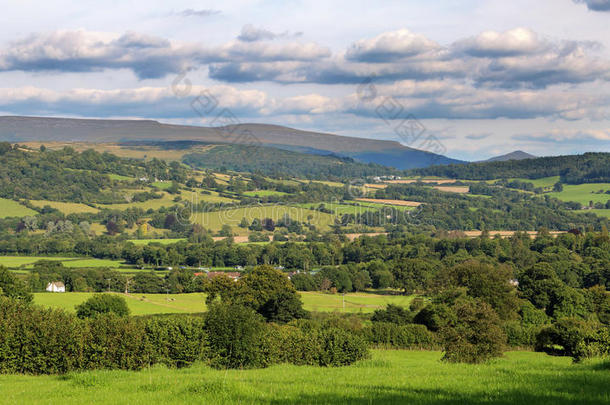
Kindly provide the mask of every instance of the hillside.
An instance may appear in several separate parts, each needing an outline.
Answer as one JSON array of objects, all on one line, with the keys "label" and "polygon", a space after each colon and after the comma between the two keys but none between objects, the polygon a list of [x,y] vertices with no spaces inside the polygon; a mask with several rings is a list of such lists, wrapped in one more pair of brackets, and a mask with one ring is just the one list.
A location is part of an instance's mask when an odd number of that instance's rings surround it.
[{"label": "hillside", "polygon": [[330,134],[299,130],[282,126],[261,124],[243,124],[216,128],[165,124],[150,120],[108,120],[5,116],[0,118],[0,141],[18,142],[39,141],[60,141],[117,142],[140,140],[193,140],[210,143],[221,143],[242,142],[239,134],[248,134],[248,143],[254,142],[263,146],[268,146],[314,154],[333,154],[350,157],[366,163],[376,163],[403,169],[425,167],[436,164],[453,164],[461,161],[404,146],[395,141],[379,140],[341,136]]},{"label": "hillside", "polygon": [[515,160],[532,159],[537,157],[523,151],[518,150],[502,155],[493,157],[484,161],[485,162],[506,161]]},{"label": "hillside", "polygon": [[574,155],[517,160],[473,163],[461,165],[446,165],[413,170],[411,173],[426,176],[440,176],[458,179],[477,180],[487,180],[507,178],[516,178],[537,179],[545,177],[560,176],[563,183],[574,184],[610,182],[610,153],[586,153],[582,155]]}]

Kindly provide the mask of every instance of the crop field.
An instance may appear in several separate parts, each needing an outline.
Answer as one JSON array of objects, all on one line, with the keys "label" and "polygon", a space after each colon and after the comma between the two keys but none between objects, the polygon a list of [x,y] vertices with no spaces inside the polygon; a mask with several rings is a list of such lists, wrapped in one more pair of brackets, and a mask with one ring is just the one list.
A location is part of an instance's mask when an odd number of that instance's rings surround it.
[{"label": "crop field", "polygon": [[81,258],[52,257],[42,256],[0,256],[0,265],[10,268],[14,268],[23,266],[30,267],[36,262],[41,260],[60,261],[67,267],[111,267],[115,268],[121,265],[121,261],[103,259]]},{"label": "crop field", "polygon": [[246,218],[250,222],[256,218],[261,219],[270,218],[276,221],[288,214],[291,219],[306,223],[309,222],[308,217],[311,216],[311,223],[315,225],[322,230],[327,230],[334,220],[334,216],[329,214],[294,206],[278,205],[269,205],[267,206],[256,206],[201,213],[194,213],[191,221],[198,224],[215,231],[219,230],[226,224],[232,227],[237,228],[242,218]]},{"label": "crop field", "polygon": [[404,404],[421,405],[444,404],[506,405],[511,404],[600,405],[609,403],[608,378],[609,363],[598,360],[580,364],[572,364],[570,358],[549,356],[531,352],[508,352],[504,357],[483,365],[449,364],[441,362],[442,352],[431,351],[373,350],[371,358],[347,367],[325,368],[309,366],[278,365],[265,369],[243,370],[215,370],[201,363],[188,368],[173,370],[159,365],[142,371],[99,370],[55,376],[1,375],[0,380],[3,393],[0,399],[1,404],[29,403],[34,404],[81,404],[94,402],[98,404],[149,404],[153,403],[176,404],[192,403],[203,404],[367,404]]},{"label": "crop field", "polygon": [[471,190],[469,186],[434,186],[433,188],[437,190],[445,192],[460,193],[467,193]]},{"label": "crop field", "polygon": [[[344,296],[340,294],[326,294],[318,292],[299,292],[306,310],[320,312],[372,313],[376,309],[381,308],[390,303],[403,306],[408,306],[414,297],[410,296],[371,294],[367,293],[349,293]],[[132,315],[145,315],[165,313],[198,313],[206,310],[204,293],[192,293],[190,294],[120,294],[127,299]],[[48,307],[59,308],[74,311],[74,307],[91,297],[94,293],[76,292],[66,293],[35,293],[35,303]]]},{"label": "crop field", "polygon": [[366,198],[358,198],[355,200],[365,202],[389,205],[401,206],[416,207],[423,204],[419,202],[400,200],[378,199]]},{"label": "crop field", "polygon": [[[600,202],[605,204],[610,198],[610,194],[606,194],[605,191],[610,190],[610,183],[590,183],[592,184],[569,185],[563,185],[563,192],[552,192],[547,194],[564,201],[573,201],[578,202],[584,205],[588,205],[591,200],[594,203]],[[598,193],[602,189],[605,193]]]},{"label": "crop field", "polygon": [[77,213],[95,213],[99,212],[99,209],[89,206],[85,204],[77,203],[72,203],[60,202],[44,200],[30,200],[30,202],[33,206],[41,208],[45,206],[50,206],[50,207],[58,210],[66,215]]},{"label": "crop field", "polygon": [[7,199],[0,198],[0,218],[14,217],[18,217],[33,216],[38,214],[37,212],[15,201]]}]

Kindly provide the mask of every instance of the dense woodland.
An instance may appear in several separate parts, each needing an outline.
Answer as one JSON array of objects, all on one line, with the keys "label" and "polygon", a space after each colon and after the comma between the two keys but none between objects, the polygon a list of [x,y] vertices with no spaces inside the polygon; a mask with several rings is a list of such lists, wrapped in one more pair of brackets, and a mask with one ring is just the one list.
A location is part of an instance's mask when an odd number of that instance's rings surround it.
[{"label": "dense woodland", "polygon": [[438,166],[410,170],[411,174],[427,176],[439,176],[458,179],[479,180],[486,180],[506,178],[520,178],[535,179],[552,176],[560,176],[563,183],[572,184],[610,182],[610,153],[586,153],[582,155],[575,155],[504,161]]}]

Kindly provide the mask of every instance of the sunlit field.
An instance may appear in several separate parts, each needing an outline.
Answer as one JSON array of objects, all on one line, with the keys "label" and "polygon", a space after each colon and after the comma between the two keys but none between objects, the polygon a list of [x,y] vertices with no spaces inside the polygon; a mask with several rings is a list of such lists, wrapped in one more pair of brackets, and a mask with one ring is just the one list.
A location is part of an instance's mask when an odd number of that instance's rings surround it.
[{"label": "sunlit field", "polygon": [[551,357],[541,353],[523,352],[509,352],[502,358],[485,365],[450,364],[440,362],[441,352],[374,350],[371,358],[347,367],[331,368],[286,365],[254,370],[214,370],[200,363],[188,368],[173,370],[158,366],[138,372],[122,371],[95,371],[56,376],[0,375],[0,404],[83,404],[93,402],[100,404],[278,404],[407,404],[411,405],[454,404],[496,404],[601,405],[610,403],[610,392],[608,388],[610,364],[599,361],[582,364],[572,364],[571,358]]}]

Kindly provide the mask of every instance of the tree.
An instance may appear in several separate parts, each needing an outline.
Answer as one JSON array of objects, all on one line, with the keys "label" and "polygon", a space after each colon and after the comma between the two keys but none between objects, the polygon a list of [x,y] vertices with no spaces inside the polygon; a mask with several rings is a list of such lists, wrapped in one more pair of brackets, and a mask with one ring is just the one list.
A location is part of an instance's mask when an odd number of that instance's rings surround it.
[{"label": "tree", "polygon": [[9,272],[9,270],[2,266],[0,266],[0,295],[6,296],[12,298],[29,303],[33,300],[33,295],[28,291],[26,286],[19,280]]},{"label": "tree", "polygon": [[115,294],[95,294],[85,302],[75,307],[79,318],[90,318],[105,314],[114,314],[121,317],[128,316],[130,312],[125,298]]},{"label": "tree", "polygon": [[261,346],[263,339],[265,325],[262,316],[256,313],[253,309],[237,304],[216,303],[212,305],[206,315],[204,327],[207,334],[206,341],[212,355],[210,362],[215,368],[245,368],[260,367],[266,365]]},{"label": "tree", "polygon": [[453,309],[456,315],[455,323],[443,328],[441,332],[443,336],[445,353],[443,357],[444,362],[482,363],[492,358],[501,356],[507,339],[505,334],[501,327],[500,318],[490,305],[483,301],[477,299],[467,298],[458,300]]},{"label": "tree", "polygon": [[392,323],[400,325],[405,325],[411,323],[412,319],[412,315],[409,311],[404,308],[394,304],[388,304],[385,309],[380,309],[376,310],[371,318],[371,321],[376,322],[385,322]]}]

